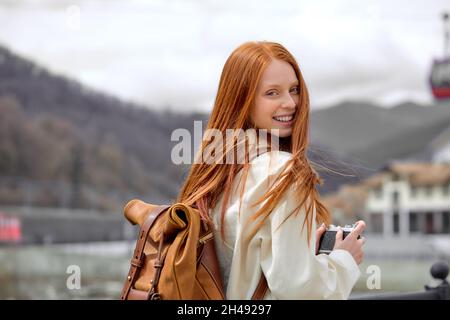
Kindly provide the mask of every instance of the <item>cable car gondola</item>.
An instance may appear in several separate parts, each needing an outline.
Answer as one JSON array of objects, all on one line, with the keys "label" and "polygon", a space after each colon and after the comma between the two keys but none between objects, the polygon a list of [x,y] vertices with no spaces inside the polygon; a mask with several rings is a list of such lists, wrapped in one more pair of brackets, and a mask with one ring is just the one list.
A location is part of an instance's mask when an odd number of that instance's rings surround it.
[{"label": "cable car gondola", "polygon": [[445,12],[442,16],[444,21],[444,55],[442,59],[434,59],[429,79],[432,93],[435,99],[439,100],[450,99],[450,57],[448,54],[448,49],[450,37],[449,22],[449,14]]}]

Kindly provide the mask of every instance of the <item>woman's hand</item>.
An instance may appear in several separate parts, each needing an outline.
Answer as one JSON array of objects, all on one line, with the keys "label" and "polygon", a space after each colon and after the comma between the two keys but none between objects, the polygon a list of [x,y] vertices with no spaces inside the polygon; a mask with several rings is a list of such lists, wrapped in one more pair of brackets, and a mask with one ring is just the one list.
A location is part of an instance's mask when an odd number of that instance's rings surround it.
[{"label": "woman's hand", "polygon": [[362,234],[366,226],[364,221],[361,220],[356,223],[354,230],[343,239],[343,232],[340,228],[336,234],[335,246],[334,246],[333,250],[341,249],[346,250],[352,255],[358,265],[362,262],[364,254],[362,247],[366,241],[364,237],[358,238],[358,236]]},{"label": "woman's hand", "polygon": [[326,227],[324,223],[322,223],[322,224],[316,231],[316,245],[315,250],[317,256],[318,253],[319,245],[321,237],[322,237],[326,230]]}]

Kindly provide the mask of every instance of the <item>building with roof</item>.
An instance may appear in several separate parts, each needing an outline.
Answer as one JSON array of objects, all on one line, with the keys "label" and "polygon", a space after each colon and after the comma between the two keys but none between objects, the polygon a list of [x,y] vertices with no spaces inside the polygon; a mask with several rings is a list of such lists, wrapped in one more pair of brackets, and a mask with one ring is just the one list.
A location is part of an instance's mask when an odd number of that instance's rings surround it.
[{"label": "building with roof", "polygon": [[376,173],[354,185],[342,185],[338,191],[323,198],[325,203],[332,212],[334,222],[341,225],[351,223],[358,219],[364,219],[367,223],[367,231],[384,237],[399,236],[406,238],[413,235],[440,234],[450,234],[450,125],[430,141],[421,152],[399,159],[388,162]]},{"label": "building with roof", "polygon": [[450,163],[407,163],[395,162],[383,168],[381,172],[366,179],[359,187],[367,190],[367,197],[365,201],[365,214],[368,221],[368,231],[375,233],[381,233],[387,237],[399,235],[403,237],[407,237],[413,234],[435,234],[450,233]]}]

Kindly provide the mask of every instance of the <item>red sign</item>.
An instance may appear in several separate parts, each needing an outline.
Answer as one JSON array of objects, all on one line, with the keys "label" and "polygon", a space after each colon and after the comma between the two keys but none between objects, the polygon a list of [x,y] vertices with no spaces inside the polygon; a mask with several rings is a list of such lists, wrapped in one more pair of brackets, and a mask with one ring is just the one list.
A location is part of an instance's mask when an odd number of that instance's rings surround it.
[{"label": "red sign", "polygon": [[13,217],[0,213],[0,243],[16,243],[22,241],[21,223],[20,219],[16,217]]}]

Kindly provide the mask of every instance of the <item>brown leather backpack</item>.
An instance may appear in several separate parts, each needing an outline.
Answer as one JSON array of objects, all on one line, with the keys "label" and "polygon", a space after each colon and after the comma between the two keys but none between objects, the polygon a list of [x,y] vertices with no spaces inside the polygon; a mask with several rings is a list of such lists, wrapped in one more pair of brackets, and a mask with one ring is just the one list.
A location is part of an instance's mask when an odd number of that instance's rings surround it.
[{"label": "brown leather backpack", "polygon": [[[202,220],[197,208],[180,203],[158,206],[135,199],[127,203],[124,209],[124,215],[133,225],[138,224],[140,229],[129,271],[121,296],[121,300],[157,300],[161,299],[170,300],[203,300],[207,299],[218,300],[225,299],[219,265],[216,253],[212,227]],[[262,299],[267,289],[266,279],[263,275],[251,299]]]}]

